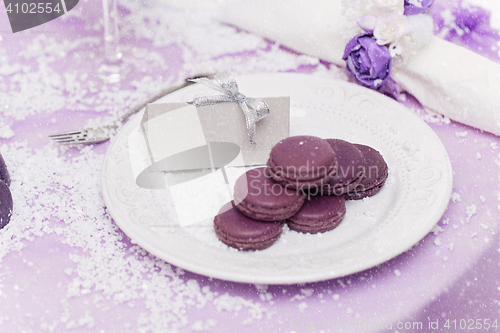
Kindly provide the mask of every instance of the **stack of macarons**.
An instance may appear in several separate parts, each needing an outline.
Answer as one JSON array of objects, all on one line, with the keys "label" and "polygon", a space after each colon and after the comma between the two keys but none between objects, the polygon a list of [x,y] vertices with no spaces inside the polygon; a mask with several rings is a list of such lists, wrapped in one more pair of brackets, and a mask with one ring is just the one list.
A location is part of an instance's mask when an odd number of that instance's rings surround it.
[{"label": "stack of macarons", "polygon": [[4,160],[0,154],[0,229],[6,226],[9,222],[12,214],[13,204],[12,196],[9,187],[11,182],[7,167]]},{"label": "stack of macarons", "polygon": [[374,195],[379,192],[388,176],[388,167],[380,153],[371,147],[336,139],[323,139],[312,136],[294,136],[281,141],[272,148],[267,166],[249,170],[236,181],[234,191],[234,200],[224,205],[214,220],[214,229],[219,239],[228,246],[243,250],[262,250],[272,245],[279,238],[285,222],[291,230],[306,233],[322,233],[333,229],[339,225],[346,213],[345,200],[355,200]]}]

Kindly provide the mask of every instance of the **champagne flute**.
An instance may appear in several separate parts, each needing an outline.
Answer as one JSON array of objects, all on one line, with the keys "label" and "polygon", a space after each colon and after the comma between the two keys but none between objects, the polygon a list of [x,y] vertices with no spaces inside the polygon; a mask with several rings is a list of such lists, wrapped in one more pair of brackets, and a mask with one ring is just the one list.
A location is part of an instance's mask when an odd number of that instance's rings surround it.
[{"label": "champagne flute", "polygon": [[133,71],[133,66],[123,60],[123,55],[120,49],[119,42],[118,19],[117,0],[102,0],[103,8],[104,30],[104,37],[105,57],[98,69],[98,74],[101,78],[109,83],[116,83],[121,81]]}]

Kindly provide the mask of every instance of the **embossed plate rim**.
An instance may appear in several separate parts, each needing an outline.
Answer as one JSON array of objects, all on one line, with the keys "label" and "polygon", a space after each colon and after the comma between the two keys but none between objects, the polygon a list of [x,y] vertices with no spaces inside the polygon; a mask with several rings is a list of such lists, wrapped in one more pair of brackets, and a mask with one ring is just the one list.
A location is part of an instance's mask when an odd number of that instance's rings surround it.
[{"label": "embossed plate rim", "polygon": [[[409,237],[403,239],[388,251],[376,256],[372,254],[360,261],[340,268],[325,267],[321,270],[314,259],[321,260],[321,256],[308,258],[305,254],[304,258],[311,260],[309,272],[306,265],[294,272],[272,268],[259,272],[242,269],[248,264],[259,258],[257,252],[252,254],[239,252],[222,251],[216,254],[217,258],[210,257],[210,251],[201,251],[209,254],[189,253],[189,245],[186,249],[186,255],[174,255],[173,251],[182,252],[178,248],[174,250],[168,247],[173,245],[160,243],[150,230],[145,231],[122,216],[120,210],[109,193],[106,172],[110,162],[111,154],[122,137],[138,120],[140,115],[125,125],[112,142],[104,159],[102,174],[102,187],[104,199],[110,213],[120,228],[136,243],[148,251],[172,264],[193,272],[221,279],[239,282],[274,284],[284,284],[313,282],[347,275],[373,267],[393,258],[410,248],[427,234],[439,220],[446,208],[452,191],[452,180],[451,163],[444,147],[435,133],[421,119],[401,105],[391,99],[369,90],[346,82],[315,77],[307,74],[277,73],[275,74],[259,74],[243,76],[237,78],[243,92],[251,91],[253,86],[264,80],[276,81],[286,86],[287,84],[305,86],[315,85],[329,87],[341,87],[355,92],[350,98],[356,98],[366,96],[368,101],[372,100],[384,106],[397,109],[403,119],[410,120],[419,130],[425,132],[428,140],[432,141],[444,161],[445,181],[440,190],[442,194],[436,207],[432,207],[432,215],[425,223],[425,227],[420,229]],[[181,101],[183,94],[193,95],[195,87],[189,87],[161,101]],[[313,103],[316,107],[321,108],[323,104],[310,96],[306,96],[300,91],[298,100],[302,103]],[[219,261],[223,260],[235,261],[240,265],[234,265],[233,270],[230,264]],[[201,256],[203,260],[199,258],[192,260],[193,256]],[[184,244],[179,243],[177,245],[183,248]],[[297,97],[295,91],[291,97]],[[173,244],[176,239],[170,238]],[[178,235],[183,238],[186,234]],[[189,239],[182,239],[190,243]],[[292,106],[295,103],[292,98]]]}]

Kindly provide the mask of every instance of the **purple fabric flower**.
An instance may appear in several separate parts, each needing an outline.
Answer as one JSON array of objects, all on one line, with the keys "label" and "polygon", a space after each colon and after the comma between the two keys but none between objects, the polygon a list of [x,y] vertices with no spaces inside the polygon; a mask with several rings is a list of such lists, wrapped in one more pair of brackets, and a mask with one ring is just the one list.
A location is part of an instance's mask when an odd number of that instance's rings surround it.
[{"label": "purple fabric flower", "polygon": [[404,3],[404,15],[415,15],[427,12],[433,4],[435,0],[405,0]]},{"label": "purple fabric flower", "polygon": [[372,34],[366,33],[354,37],[346,46],[343,57],[346,62],[346,67],[360,83],[367,87],[374,89],[381,87],[388,78],[390,73],[391,57],[390,53],[387,47],[385,46],[378,45]]}]

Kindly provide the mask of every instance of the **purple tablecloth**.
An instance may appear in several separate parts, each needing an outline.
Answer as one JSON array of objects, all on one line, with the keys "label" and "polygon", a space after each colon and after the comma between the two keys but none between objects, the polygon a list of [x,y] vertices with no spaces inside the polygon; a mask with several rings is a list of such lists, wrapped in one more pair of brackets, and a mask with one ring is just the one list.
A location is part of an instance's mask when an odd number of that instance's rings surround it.
[{"label": "purple tablecloth", "polygon": [[82,0],[74,10],[54,21],[21,33],[11,34],[5,11],[0,12],[0,151],[11,172],[14,211],[10,224],[0,231],[0,326],[2,332],[179,332],[203,331],[222,332],[378,332],[497,331],[500,324],[499,212],[500,202],[500,141],[498,137],[425,113],[410,96],[406,104],[427,121],[446,147],[454,170],[454,190],[448,208],[435,229],[409,251],[377,267],[342,278],[309,284],[263,286],[222,281],[183,271],[145,252],[122,233],[106,210],[100,190],[100,168],[109,143],[85,147],[63,147],[51,142],[46,135],[92,123],[102,123],[156,92],[159,87],[198,70],[230,70],[235,74],[266,72],[304,72],[316,76],[347,80],[346,71],[308,56],[293,53],[272,42],[215,22],[212,9],[174,8],[158,2],[146,3],[124,0],[121,8],[121,43],[125,60],[135,66],[133,74],[120,84],[106,85],[95,74],[103,55],[101,5],[97,0]]}]

